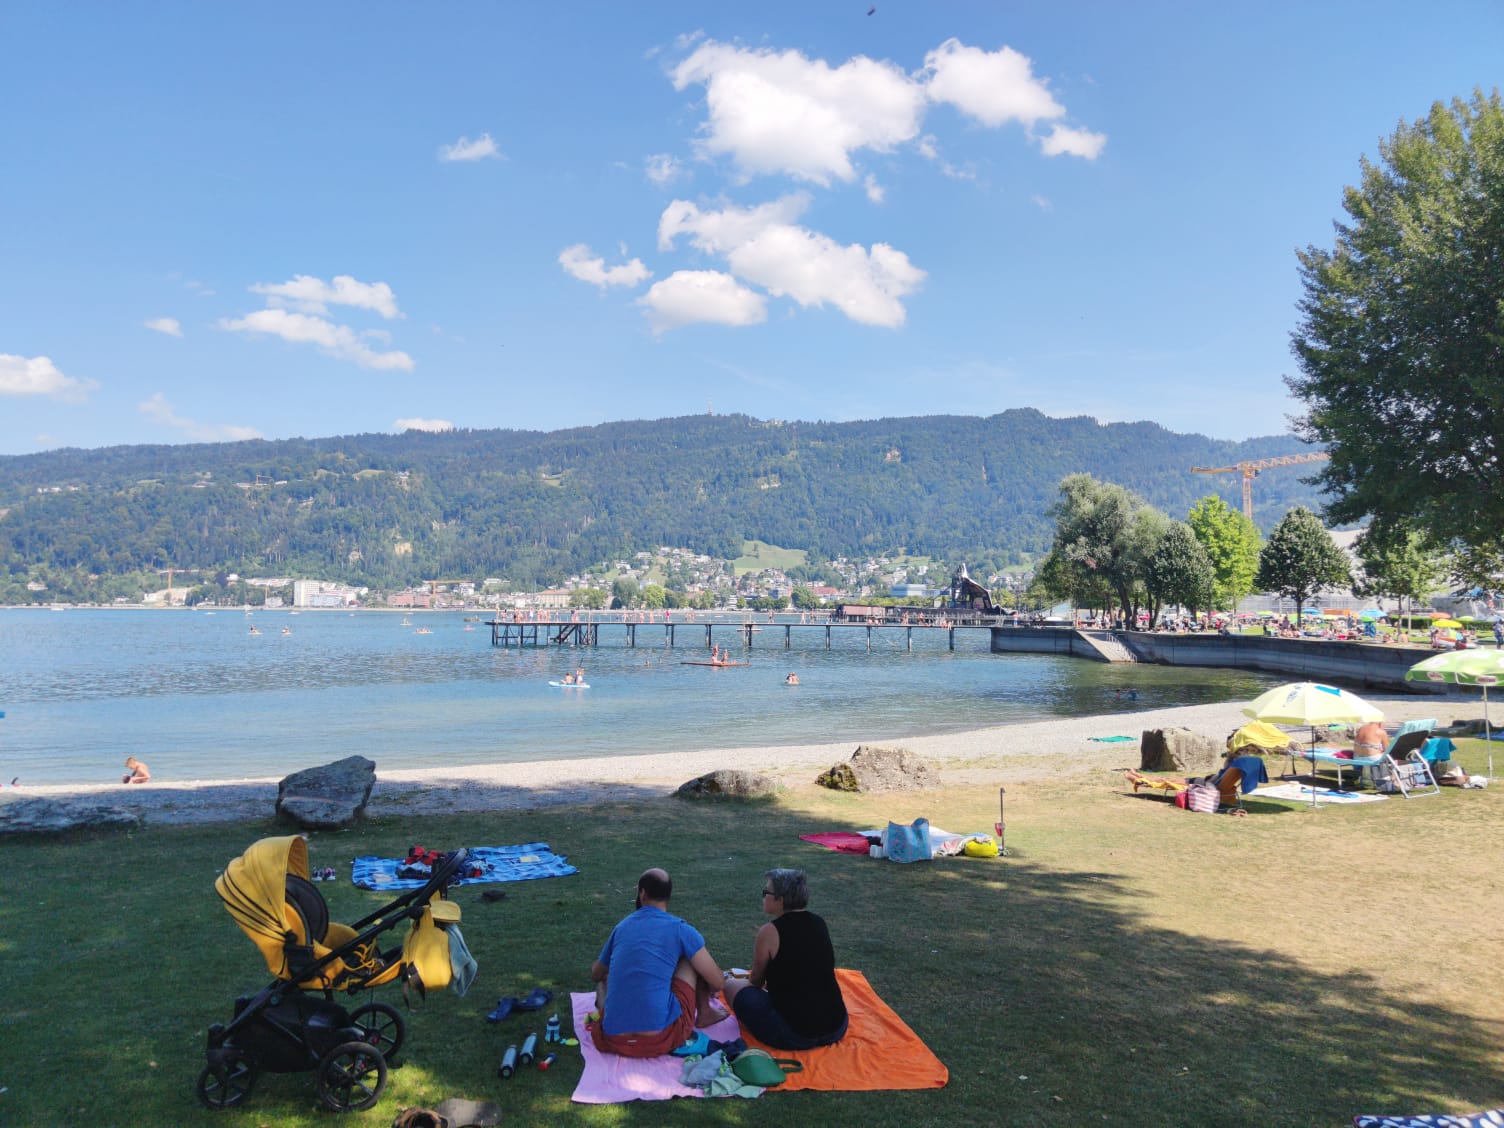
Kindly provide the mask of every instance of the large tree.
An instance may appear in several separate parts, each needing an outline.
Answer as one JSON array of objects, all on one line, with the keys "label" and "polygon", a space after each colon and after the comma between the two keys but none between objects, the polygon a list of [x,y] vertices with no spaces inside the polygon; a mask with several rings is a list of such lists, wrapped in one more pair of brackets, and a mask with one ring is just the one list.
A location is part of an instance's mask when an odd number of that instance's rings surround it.
[{"label": "large tree", "polygon": [[1231,508],[1218,495],[1207,495],[1190,508],[1187,522],[1205,551],[1214,572],[1213,604],[1220,609],[1235,610],[1238,602],[1254,590],[1254,577],[1257,571],[1261,539],[1255,525],[1239,511]]},{"label": "large tree", "polygon": [[1504,439],[1504,108],[1498,92],[1475,91],[1471,99],[1435,104],[1426,117],[1400,127],[1379,145],[1379,162],[1361,161],[1361,183],[1343,191],[1348,221],[1337,223],[1334,248],[1309,247],[1299,255],[1304,292],[1293,343],[1302,374],[1286,381],[1308,409],[1296,428],[1308,440],[1325,443],[1332,458],[1318,478],[1330,496],[1326,516],[1335,523],[1365,518],[1415,526],[1438,540],[1475,545],[1492,540],[1504,526],[1504,471],[1499,460]]},{"label": "large tree", "polygon": [[1295,507],[1290,510],[1274,529],[1261,553],[1255,583],[1260,590],[1276,592],[1295,601],[1297,620],[1306,602],[1322,587],[1350,584],[1348,558],[1337,546],[1316,515],[1304,507]]},{"label": "large tree", "polygon": [[1158,541],[1153,535],[1152,522],[1141,518],[1139,512],[1146,508],[1141,498],[1117,484],[1099,482],[1089,474],[1069,475],[1060,481],[1060,499],[1051,511],[1058,523],[1051,555],[1110,588],[1125,613],[1135,612],[1135,596],[1147,551]]},{"label": "large tree", "polygon": [[1392,530],[1386,535],[1377,526],[1370,526],[1358,539],[1354,547],[1362,568],[1362,575],[1354,578],[1353,592],[1360,596],[1387,596],[1400,600],[1402,611],[1408,599],[1412,613],[1416,602],[1429,596],[1441,582],[1445,570],[1440,556],[1423,535],[1411,530]]},{"label": "large tree", "polygon": [[1212,563],[1205,549],[1189,525],[1179,522],[1170,522],[1146,563],[1144,583],[1150,598],[1151,618],[1156,618],[1161,607],[1179,604],[1194,612],[1207,608],[1213,599],[1215,572]]}]

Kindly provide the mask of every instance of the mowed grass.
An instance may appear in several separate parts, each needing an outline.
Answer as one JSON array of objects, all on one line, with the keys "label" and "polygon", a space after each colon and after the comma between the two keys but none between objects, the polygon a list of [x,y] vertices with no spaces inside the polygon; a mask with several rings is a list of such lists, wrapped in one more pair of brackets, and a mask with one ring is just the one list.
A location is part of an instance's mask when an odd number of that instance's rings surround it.
[{"label": "mowed grass", "polygon": [[784,570],[805,564],[807,557],[806,550],[787,549],[756,540],[743,540],[742,555],[732,561],[737,576],[767,569]]},{"label": "mowed grass", "polygon": [[[363,853],[402,854],[412,844],[440,847],[546,841],[581,868],[573,877],[507,885],[505,902],[485,904],[476,885],[455,890],[481,974],[466,999],[445,990],[409,1014],[408,1040],[379,1107],[337,1120],[348,1125],[389,1125],[399,1108],[459,1095],[500,1102],[508,1124],[957,1125],[1344,1125],[1355,1112],[1469,1111],[1504,1101],[1504,951],[1497,829],[1504,800],[1499,788],[1314,811],[1250,797],[1248,818],[1191,815],[1124,790],[1117,776],[1099,773],[885,796],[846,796],[799,788],[766,805],[692,804],[644,795],[640,803],[528,812],[372,821],[353,831],[311,835],[312,864],[338,866],[342,880],[322,887],[336,919],[357,919],[384,901],[348,884],[348,860]],[[209,1114],[192,1096],[208,1024],[229,1019],[233,998],[265,984],[264,964],[214,894],[215,872],[258,837],[287,832],[272,821],[3,845],[0,944],[6,999],[0,1031],[0,1124],[327,1126],[310,1074],[264,1075],[243,1109]],[[568,991],[588,988],[587,968],[611,926],[630,909],[637,873],[657,863],[675,876],[674,909],[700,927],[722,966],[749,963],[763,870],[779,864],[805,868],[843,965],[860,969],[951,1070],[947,1088],[920,1092],[766,1094],[760,1101],[681,1101],[601,1107],[569,1103],[581,1066],[577,1051],[564,1051],[553,1070],[497,1080],[498,1058],[556,1009],[490,1026],[483,1017],[497,996],[550,988],[568,1025]],[[987,829],[997,817],[997,785],[1006,783],[1009,857],[904,866],[841,855],[797,841],[803,831],[864,828],[926,814],[938,827]],[[1461,760],[1471,770],[1482,768],[1481,742],[1463,742]],[[402,1006],[400,991],[385,987],[375,997]]]}]

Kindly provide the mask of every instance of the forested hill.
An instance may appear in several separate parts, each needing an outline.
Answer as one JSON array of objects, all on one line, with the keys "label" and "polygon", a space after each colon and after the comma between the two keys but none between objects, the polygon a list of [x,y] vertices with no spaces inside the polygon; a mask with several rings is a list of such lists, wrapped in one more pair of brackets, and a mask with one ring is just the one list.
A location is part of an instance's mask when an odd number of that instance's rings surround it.
[{"label": "forested hill", "polygon": [[[832,558],[893,550],[993,565],[1048,548],[1053,526],[1047,514],[1062,476],[1082,471],[1129,488],[1178,519],[1197,498],[1214,491],[1240,506],[1237,475],[1192,475],[1189,469],[1306,450],[1288,434],[1232,443],[1173,433],[1151,423],[1101,425],[1089,418],[1052,419],[1030,409],[988,417],[936,416],[844,423],[764,422],[743,416],[702,416],[616,423],[547,433],[493,430],[58,451],[0,459],[0,545],[10,584],[34,574],[115,575],[166,566],[338,579],[387,587],[426,578],[506,577],[524,586],[548,584],[586,566],[664,544],[729,558],[751,537]],[[1266,530],[1293,503],[1316,503],[1301,466],[1261,476],[1255,490],[1256,520]]]}]

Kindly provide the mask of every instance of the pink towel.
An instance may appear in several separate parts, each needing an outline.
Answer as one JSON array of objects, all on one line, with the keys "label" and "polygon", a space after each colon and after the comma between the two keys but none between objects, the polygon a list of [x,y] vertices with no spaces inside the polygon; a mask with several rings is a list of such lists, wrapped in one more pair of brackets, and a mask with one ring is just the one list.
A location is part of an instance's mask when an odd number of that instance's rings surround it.
[{"label": "pink towel", "polygon": [[814,843],[844,853],[867,855],[870,848],[868,840],[864,835],[853,832],[838,831],[799,835],[800,839]]},{"label": "pink towel", "polygon": [[[601,1053],[594,1045],[585,1026],[585,1017],[595,1008],[595,996],[593,992],[571,994],[574,1028],[585,1063],[584,1071],[571,1099],[577,1103],[605,1104],[641,1100],[660,1100],[676,1097],[704,1097],[704,1091],[679,1084],[684,1059],[666,1055],[650,1058],[636,1059]],[[708,1037],[718,1041],[729,1041],[739,1037],[739,1027],[735,1017],[729,1016],[705,1031]]]}]

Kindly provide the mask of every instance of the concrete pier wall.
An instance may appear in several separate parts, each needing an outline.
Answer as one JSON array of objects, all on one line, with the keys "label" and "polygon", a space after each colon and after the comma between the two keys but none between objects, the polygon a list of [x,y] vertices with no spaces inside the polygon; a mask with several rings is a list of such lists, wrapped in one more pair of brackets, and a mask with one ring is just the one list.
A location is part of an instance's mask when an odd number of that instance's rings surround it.
[{"label": "concrete pier wall", "polygon": [[[1120,631],[1113,636],[1133,652],[1138,661],[1175,666],[1208,666],[1256,670],[1292,676],[1292,680],[1324,681],[1422,694],[1446,693],[1446,687],[1403,680],[1410,666],[1433,653],[1429,650],[1400,646],[1377,646],[1343,642],[1268,638],[1257,636],[1183,635]],[[1073,628],[993,628],[990,647],[994,652],[1059,654],[1102,661],[1104,656]]]}]

